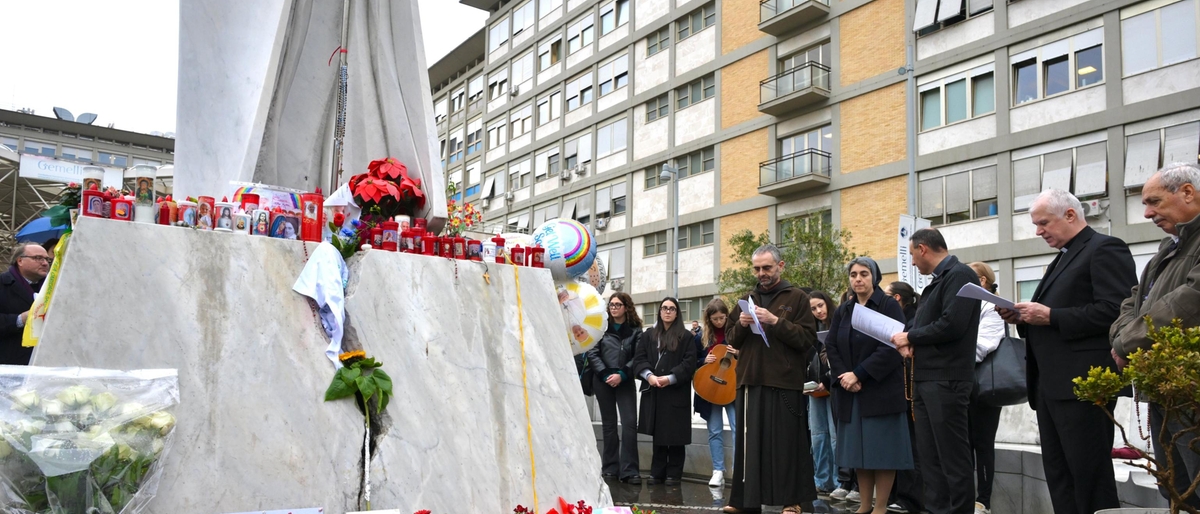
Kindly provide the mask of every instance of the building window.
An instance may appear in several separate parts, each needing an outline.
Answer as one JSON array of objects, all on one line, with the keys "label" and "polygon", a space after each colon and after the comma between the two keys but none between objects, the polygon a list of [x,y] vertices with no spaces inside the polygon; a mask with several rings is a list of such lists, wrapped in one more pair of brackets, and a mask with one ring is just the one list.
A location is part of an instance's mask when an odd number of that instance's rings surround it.
[{"label": "building window", "polygon": [[[917,3],[914,30],[920,37],[947,27],[992,11],[993,7],[993,0],[941,0],[940,5],[938,0],[918,0]],[[946,4],[950,4],[949,9]]]},{"label": "building window", "polygon": [[508,141],[507,132],[507,124],[504,119],[488,127],[487,131],[488,135],[488,149],[494,149],[501,148]]},{"label": "building window", "polygon": [[538,125],[541,126],[558,119],[561,115],[562,105],[562,92],[556,91],[547,96],[542,98],[538,101]]},{"label": "building window", "polygon": [[659,52],[668,49],[670,45],[670,31],[669,27],[665,27],[662,29],[649,35],[646,40],[647,42],[647,57],[654,55]]},{"label": "building window", "polygon": [[447,118],[448,114],[447,107],[448,109],[448,101],[445,97],[435,102],[434,110],[435,112],[435,123],[440,124]]},{"label": "building window", "polygon": [[625,245],[608,247],[599,250],[597,255],[605,264],[608,274],[608,279],[625,278],[626,272]]},{"label": "building window", "polygon": [[555,10],[561,7],[562,3],[562,0],[539,0],[539,4],[538,8],[539,12],[539,16],[543,18],[550,14]]},{"label": "building window", "polygon": [[591,216],[590,201],[587,195],[585,194],[564,200],[560,217],[573,219],[583,225],[590,225]]},{"label": "building window", "polygon": [[831,42],[826,42],[801,51],[779,60],[779,67],[780,73],[774,82],[776,89],[776,98],[801,90],[816,86],[829,89],[828,73],[828,67],[831,61]]},{"label": "building window", "polygon": [[605,35],[611,32],[616,28],[625,25],[629,20],[629,0],[617,0],[601,8],[600,14],[601,26],[601,35]]},{"label": "building window", "polygon": [[1200,122],[1192,122],[1147,132],[1126,136],[1125,155],[1125,187],[1131,189],[1140,188],[1152,174],[1166,164],[1176,162],[1196,163],[1200,154]]},{"label": "building window", "polygon": [[995,112],[993,64],[989,64],[979,68],[924,84],[919,87],[919,96],[921,116],[921,131],[929,130]]},{"label": "building window", "polygon": [[1106,163],[1107,143],[1103,141],[1096,143],[1054,151],[1046,154],[1016,159],[1012,162],[1013,178],[1014,211],[1021,212],[1028,210],[1032,202],[1040,192],[1050,189],[1057,189],[1070,192],[1080,198],[1104,195],[1107,190],[1107,176]]},{"label": "building window", "polygon": [[643,257],[648,257],[667,253],[667,248],[669,237],[666,231],[655,233],[644,236],[644,248]]},{"label": "building window", "polygon": [[468,156],[482,149],[482,119],[477,119],[468,123],[467,127],[466,152]]},{"label": "building window", "polygon": [[646,327],[653,327],[657,322],[658,311],[661,306],[661,303],[653,303],[649,304],[645,304],[641,305],[643,325]]},{"label": "building window", "polygon": [[448,149],[449,153],[448,158],[448,163],[452,164],[462,159],[464,155],[463,154],[464,146],[463,133],[460,128],[449,140]]},{"label": "building window", "polygon": [[709,4],[688,14],[676,22],[676,29],[678,36],[678,40],[681,41],[715,24],[715,4]]},{"label": "building window", "polygon": [[512,11],[512,27],[513,37],[532,27],[535,21],[534,11],[535,5],[532,0]]},{"label": "building window", "polygon": [[481,169],[481,162],[478,160],[467,165],[467,187],[465,191],[465,197],[472,197],[479,194],[481,187],[480,181]]},{"label": "building window", "polygon": [[1184,0],[1147,12],[1123,19],[1121,23],[1122,58],[1122,74],[1126,77],[1189,60],[1197,57],[1197,33],[1195,0]]},{"label": "building window", "polygon": [[593,99],[593,77],[592,72],[588,72],[566,84],[566,91],[567,111],[570,112],[590,103]]},{"label": "building window", "polygon": [[533,222],[532,227],[539,227],[548,220],[552,220],[559,217],[559,207],[556,201],[554,203],[537,208],[536,207],[533,213]]},{"label": "building window", "polygon": [[489,100],[494,101],[505,97],[508,93],[508,70],[505,68],[490,76],[489,79]]},{"label": "building window", "polygon": [[567,35],[568,41],[568,54],[573,54],[582,49],[592,44],[594,40],[594,15],[590,13],[567,28],[569,29]]},{"label": "building window", "polygon": [[468,84],[468,102],[472,103],[482,98],[484,91],[484,77],[482,74],[473,78]]},{"label": "building window", "polygon": [[[98,164],[105,165],[111,165],[123,168],[127,166],[127,157],[123,155],[109,153],[101,151],[99,154]],[[14,151],[15,147],[13,147]]]},{"label": "building window", "polygon": [[644,172],[644,189],[648,190],[663,184],[667,181],[660,181],[660,175],[662,170],[662,166],[667,163],[660,163],[653,166],[646,168]]},{"label": "building window", "polygon": [[532,164],[530,159],[526,159],[518,163],[509,166],[509,191],[516,191],[527,187],[531,184],[532,176]]},{"label": "building window", "polygon": [[800,227],[810,225],[814,223],[819,223],[818,230],[823,233],[832,228],[832,210],[822,210],[822,211],[796,216],[779,220],[778,225],[777,238],[781,247],[795,246],[797,243],[794,239],[796,232]]},{"label": "building window", "polygon": [[651,100],[645,104],[646,112],[646,123],[667,117],[669,113],[669,93],[665,93]]},{"label": "building window", "polygon": [[562,40],[561,35],[557,35],[552,38],[539,44],[538,53],[539,62],[538,71],[544,71],[558,63],[562,56]]},{"label": "building window", "polygon": [[1010,60],[1013,71],[1013,106],[1103,83],[1103,50],[1102,46],[1103,28],[1099,28],[1011,56]]},{"label": "building window", "polygon": [[[511,80],[515,91],[518,86],[532,79],[534,75],[534,53],[531,51],[512,62]],[[517,91],[518,95],[521,92]]]},{"label": "building window", "polygon": [[12,137],[0,136],[0,145],[9,149],[14,152],[18,151],[19,143],[17,139]]},{"label": "building window", "polygon": [[56,155],[57,145],[52,143],[48,143],[25,139],[23,146],[23,153],[34,154],[53,157]]},{"label": "building window", "polygon": [[465,88],[460,88],[453,93],[450,100],[451,114],[456,113],[462,110],[465,105],[465,99],[466,89]]},{"label": "building window", "polygon": [[704,222],[693,224],[680,228],[678,244],[680,250],[710,244],[714,243],[714,222],[710,220]]},{"label": "building window", "polygon": [[610,124],[601,127],[597,129],[597,157],[604,157],[618,151],[625,150],[627,143],[627,119],[623,118]]},{"label": "building window", "polygon": [[584,134],[574,139],[567,141],[564,146],[564,161],[563,166],[567,169],[574,169],[579,165],[583,163],[590,162],[592,157],[591,150],[591,134]]},{"label": "building window", "polygon": [[537,155],[535,169],[536,167],[535,180],[538,182],[559,177],[560,165],[560,159],[559,150],[556,146],[546,150]]},{"label": "building window", "polygon": [[509,19],[505,18],[490,28],[489,35],[489,52],[492,52],[498,49],[508,41],[509,35]]},{"label": "building window", "polygon": [[625,87],[628,83],[628,55],[626,54],[600,66],[598,70],[599,94],[602,97],[614,91]]},{"label": "building window", "polygon": [[626,213],[626,182],[622,179],[621,181],[598,187],[596,191],[596,217],[616,216]]},{"label": "building window", "polygon": [[532,113],[533,105],[526,105],[526,106],[514,112],[510,117],[510,138],[514,139],[524,135],[531,131],[533,126]]},{"label": "building window", "polygon": [[713,147],[710,147],[676,158],[675,165],[678,170],[679,178],[681,179],[707,172],[715,169],[715,151]]},{"label": "building window", "polygon": [[921,217],[929,219],[932,225],[940,225],[983,218],[997,215],[996,168],[995,165],[933,178],[924,179],[919,182],[919,193]]},{"label": "building window", "polygon": [[681,110],[685,108],[711,98],[715,95],[715,79],[713,75],[708,75],[676,90],[677,106],[677,110]]},{"label": "building window", "polygon": [[64,145],[62,148],[62,156],[63,158],[86,162],[92,162],[92,149],[84,149],[69,147]]},{"label": "building window", "polygon": [[832,132],[830,124],[804,133],[786,137],[780,140],[780,156],[788,156],[802,153],[809,150],[819,150],[823,152],[831,152],[832,148]]},{"label": "building window", "polygon": [[[702,321],[702,312],[707,304],[707,300],[703,298],[692,298],[688,299],[679,299],[679,307],[680,311],[677,317],[677,322],[682,323],[689,323],[692,321]],[[690,330],[690,327],[684,327]]]}]

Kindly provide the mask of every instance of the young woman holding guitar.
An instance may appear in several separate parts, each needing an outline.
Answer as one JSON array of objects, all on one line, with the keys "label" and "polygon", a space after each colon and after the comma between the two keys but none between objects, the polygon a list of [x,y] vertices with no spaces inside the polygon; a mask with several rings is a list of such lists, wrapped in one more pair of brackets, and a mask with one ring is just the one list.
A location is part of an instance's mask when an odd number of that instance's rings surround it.
[{"label": "young woman holding guitar", "polygon": [[[701,381],[710,386],[728,388],[730,399],[736,396],[736,351],[725,344],[725,327],[728,320],[729,309],[723,300],[716,298],[708,303],[705,309],[702,332],[695,340],[699,362],[694,384],[698,390],[704,387]],[[736,418],[733,401],[719,405],[710,402],[697,393],[694,398],[694,411],[707,421],[709,448],[713,464],[713,473],[709,485],[713,487],[721,487],[724,482],[724,428],[722,413],[728,418],[730,427],[729,448],[735,447],[736,427]],[[734,380],[724,380],[728,383],[724,385],[712,381],[710,377],[715,374],[720,377],[722,364],[718,362],[726,352],[731,358],[726,364],[728,371],[727,376]]]}]

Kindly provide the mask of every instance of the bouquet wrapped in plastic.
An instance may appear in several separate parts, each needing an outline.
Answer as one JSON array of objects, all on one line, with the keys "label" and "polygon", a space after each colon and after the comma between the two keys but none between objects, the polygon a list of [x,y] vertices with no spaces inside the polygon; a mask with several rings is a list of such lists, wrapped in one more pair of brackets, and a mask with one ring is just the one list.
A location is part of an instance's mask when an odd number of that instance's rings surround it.
[{"label": "bouquet wrapped in plastic", "polygon": [[120,371],[79,368],[45,368],[21,366],[0,366],[0,514],[109,514],[141,512],[156,491],[163,459],[171,445],[175,420],[173,411],[178,402],[178,383],[176,369]]}]

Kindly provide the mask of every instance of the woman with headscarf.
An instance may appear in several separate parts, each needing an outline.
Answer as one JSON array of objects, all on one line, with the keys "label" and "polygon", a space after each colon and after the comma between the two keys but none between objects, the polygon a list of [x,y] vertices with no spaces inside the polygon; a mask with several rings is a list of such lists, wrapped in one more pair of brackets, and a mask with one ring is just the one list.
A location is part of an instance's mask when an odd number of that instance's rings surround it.
[{"label": "woman with headscarf", "polygon": [[653,446],[650,484],[678,485],[682,477],[686,445],[691,443],[691,381],[697,364],[696,351],[693,342],[694,335],[684,327],[680,319],[679,305],[676,299],[668,297],[661,302],[656,326],[645,333],[637,347],[633,363],[634,374],[643,381],[637,432],[653,436]]},{"label": "woman with headscarf", "polygon": [[867,257],[860,257],[851,261],[847,268],[854,299],[841,305],[834,314],[826,338],[826,349],[830,364],[837,418],[838,445],[836,458],[839,466],[856,469],[862,503],[856,514],[885,514],[896,471],[913,468],[913,459],[908,425],[905,416],[907,408],[904,391],[902,358],[895,349],[852,328],[851,321],[854,309],[869,309],[901,322],[905,319],[900,305],[879,287],[881,274],[875,261]]}]

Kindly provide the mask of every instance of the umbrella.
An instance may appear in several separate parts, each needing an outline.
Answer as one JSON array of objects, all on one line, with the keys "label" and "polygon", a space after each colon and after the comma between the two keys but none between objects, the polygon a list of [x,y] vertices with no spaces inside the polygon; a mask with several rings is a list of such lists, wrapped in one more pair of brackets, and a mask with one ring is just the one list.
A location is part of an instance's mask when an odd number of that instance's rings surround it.
[{"label": "umbrella", "polygon": [[17,232],[16,239],[22,242],[32,242],[40,244],[44,243],[52,238],[60,237],[68,227],[65,225],[55,227],[51,227],[51,222],[49,217],[43,217],[32,220],[28,223]]}]

